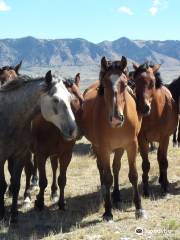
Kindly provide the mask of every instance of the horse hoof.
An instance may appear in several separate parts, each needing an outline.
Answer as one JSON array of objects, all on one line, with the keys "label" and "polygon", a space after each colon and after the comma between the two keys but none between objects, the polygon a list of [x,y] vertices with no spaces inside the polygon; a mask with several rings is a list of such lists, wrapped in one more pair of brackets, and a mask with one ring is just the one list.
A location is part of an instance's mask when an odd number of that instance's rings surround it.
[{"label": "horse hoof", "polygon": [[169,186],[169,182],[165,183],[167,184],[161,184],[162,194],[162,196],[165,196],[170,193]]},{"label": "horse hoof", "polygon": [[31,182],[31,189],[33,189],[36,188],[34,189],[38,188],[38,177],[34,176],[33,175]]},{"label": "horse hoof", "polygon": [[17,216],[15,217],[11,217],[10,223],[14,225],[16,225],[18,222],[18,217]]},{"label": "horse hoof", "polygon": [[44,209],[44,205],[43,201],[35,200],[35,208],[39,210],[40,211],[42,211]]},{"label": "horse hoof", "polygon": [[4,214],[0,214],[0,223],[4,221]]},{"label": "horse hoof", "polygon": [[52,204],[53,203],[57,203],[59,199],[59,197],[57,193],[53,194],[52,194],[50,199],[51,199]]},{"label": "horse hoof", "polygon": [[64,203],[58,203],[59,209],[60,210],[65,211],[66,209],[66,204]]},{"label": "horse hoof", "polygon": [[139,210],[136,210],[135,215],[136,219],[143,218],[143,219],[147,219],[148,218],[145,210],[141,209],[137,209]]},{"label": "horse hoof", "polygon": [[24,204],[23,202],[24,208],[26,208],[27,209],[31,207],[31,201],[30,197],[26,197],[24,200]]},{"label": "horse hoof", "polygon": [[167,198],[169,194],[169,191],[165,190],[167,191],[162,190],[162,194],[161,192],[162,197]]},{"label": "horse hoof", "polygon": [[150,196],[149,192],[144,192],[143,195],[144,198],[149,198]]},{"label": "horse hoof", "polygon": [[111,195],[113,202],[113,203],[117,203],[122,201],[120,193],[120,191],[113,191]]},{"label": "horse hoof", "polygon": [[103,216],[103,220],[105,221],[109,221],[113,220],[113,216],[112,213],[104,213]]},{"label": "horse hoof", "polygon": [[143,197],[145,198],[149,198],[150,197],[149,188],[143,188]]},{"label": "horse hoof", "polygon": [[18,211],[16,211],[11,214],[11,219],[10,220],[11,224],[17,224],[18,222]]}]

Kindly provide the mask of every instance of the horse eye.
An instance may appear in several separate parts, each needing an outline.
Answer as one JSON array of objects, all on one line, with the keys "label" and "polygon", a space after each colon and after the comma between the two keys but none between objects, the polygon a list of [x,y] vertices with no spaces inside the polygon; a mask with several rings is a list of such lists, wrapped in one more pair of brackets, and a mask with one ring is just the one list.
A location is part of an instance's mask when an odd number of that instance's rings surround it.
[{"label": "horse eye", "polygon": [[59,99],[57,97],[53,97],[53,102],[57,104],[58,102],[59,104]]}]

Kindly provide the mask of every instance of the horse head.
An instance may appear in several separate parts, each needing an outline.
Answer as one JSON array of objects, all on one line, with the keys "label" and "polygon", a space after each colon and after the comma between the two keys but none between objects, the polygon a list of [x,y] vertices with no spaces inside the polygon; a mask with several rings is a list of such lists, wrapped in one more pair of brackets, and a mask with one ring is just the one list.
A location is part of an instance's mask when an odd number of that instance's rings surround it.
[{"label": "horse head", "polygon": [[41,96],[41,112],[45,120],[52,122],[55,126],[59,128],[65,140],[72,140],[76,138],[78,134],[78,128],[75,119],[74,115],[71,108],[71,103],[72,97],[70,93],[65,86],[62,79],[53,79],[52,74],[51,76],[51,71],[48,71],[45,77],[45,86],[48,91],[44,91],[46,92]]},{"label": "horse head", "polygon": [[10,66],[5,66],[1,68],[0,69],[0,84],[2,85],[8,81],[14,80],[19,74],[19,70],[22,64],[22,61],[14,67]]},{"label": "horse head", "polygon": [[157,71],[159,70],[160,66],[159,64],[153,65],[155,66],[150,66],[146,63],[139,66],[135,64],[133,64],[134,71],[133,76],[134,81],[135,85],[135,91],[137,103],[137,111],[143,115],[149,115],[151,110],[151,103],[153,98],[153,94],[156,88],[160,88],[159,83],[158,77],[156,77]]},{"label": "horse head", "polygon": [[125,96],[125,90],[127,86],[127,79],[126,74],[124,71],[127,65],[127,59],[123,56],[121,60],[112,62],[106,60],[104,56],[101,60],[100,81],[102,85],[105,104],[108,120],[110,124],[113,128],[122,126],[124,122],[124,118]]}]

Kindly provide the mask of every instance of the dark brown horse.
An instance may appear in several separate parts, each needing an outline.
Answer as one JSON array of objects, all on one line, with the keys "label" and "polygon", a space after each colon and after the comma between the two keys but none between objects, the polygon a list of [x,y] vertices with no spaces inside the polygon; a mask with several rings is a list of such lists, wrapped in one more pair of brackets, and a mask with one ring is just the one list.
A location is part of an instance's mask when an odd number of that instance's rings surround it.
[{"label": "dark brown horse", "polygon": [[19,70],[21,66],[22,62],[22,61],[14,67],[10,66],[5,66],[1,68],[0,69],[0,86],[1,86],[8,81],[14,80],[19,74]]},{"label": "dark brown horse", "polygon": [[[60,195],[58,204],[60,209],[64,209],[65,205],[64,200],[64,190],[66,183],[66,176],[67,168],[71,160],[72,156],[72,150],[76,140],[70,141],[65,140],[61,135],[59,130],[50,123],[44,120],[40,114],[38,117],[33,120],[32,125],[32,136],[33,140],[31,149],[34,154],[35,162],[36,160],[39,172],[39,185],[40,189],[39,193],[35,202],[35,206],[39,209],[43,209],[44,205],[44,192],[47,185],[47,181],[45,167],[46,161],[49,156],[51,160],[51,164],[53,172],[53,180],[51,188],[51,196],[54,200],[57,196],[56,171],[58,166],[58,160],[59,162],[60,173],[58,179],[58,183],[60,191]],[[74,96],[72,100],[72,107],[73,111],[76,116],[76,120],[78,121],[78,116],[81,104],[83,100],[83,96],[81,94],[79,88],[80,76],[78,73],[75,78],[75,82],[71,80],[66,80],[64,83],[67,88]],[[29,197],[29,184],[26,190],[26,197]]]},{"label": "dark brown horse", "polygon": [[[158,158],[160,176],[159,178],[159,182],[161,185],[163,193],[167,193],[168,189],[168,185],[167,170],[168,166],[167,153],[170,135],[173,133],[177,125],[177,121],[178,117],[176,104],[175,103],[170,92],[166,87],[162,85],[161,79],[155,78],[154,73],[155,75],[160,66],[156,65],[152,67],[148,66],[148,64],[144,64],[139,66],[134,65],[135,71],[134,76],[136,97],[137,101],[137,107],[138,111],[144,115],[141,128],[138,138],[140,152],[143,162],[142,161],[143,176],[142,174],[144,196],[149,196],[149,190],[148,175],[150,168],[150,163],[148,157],[148,147],[149,143],[154,141],[159,143],[157,158]],[[142,100],[145,99],[145,101]]]},{"label": "dark brown horse", "polygon": [[119,192],[118,185],[118,177],[120,165],[120,159],[125,149],[127,151],[129,167],[129,179],[133,186],[134,194],[134,201],[136,209],[136,216],[141,218],[144,214],[141,204],[141,199],[138,190],[138,175],[136,167],[136,158],[138,146],[137,137],[141,124],[141,118],[137,113],[135,100],[129,93],[127,89],[127,78],[124,69],[126,68],[127,62],[126,58],[122,57],[121,61],[109,62],[103,57],[101,61],[100,81],[100,85],[97,89],[98,82],[84,94],[85,100],[82,107],[83,111],[81,121],[81,126],[86,137],[92,144],[97,157],[97,164],[100,174],[100,178],[103,190],[103,195],[105,203],[105,211],[103,218],[107,220],[111,219],[113,216],[111,210],[111,200],[110,189],[113,182],[113,177],[111,173],[110,162],[110,154],[115,151],[115,157],[113,163],[114,183],[115,181],[114,193]]},{"label": "dark brown horse", "polygon": [[[83,97],[80,91],[80,73],[77,73],[74,79],[72,78],[64,79],[64,83],[69,92],[75,97],[72,102],[72,107],[74,112],[75,111],[76,112],[79,107],[79,100],[82,105]],[[32,176],[31,179],[31,187],[35,187],[38,186],[38,181],[37,166],[37,162],[35,157],[31,165],[31,163],[29,161],[30,165],[28,167],[27,165],[27,170],[26,177],[29,173],[29,169],[31,169],[30,171]],[[52,188],[53,189],[57,188],[56,181],[55,182],[56,176],[56,172],[58,165],[58,159],[56,160],[56,164],[55,162],[55,158],[54,156],[53,161],[51,161],[51,164],[53,172],[53,178]],[[29,191],[29,181],[28,179],[25,192],[24,197],[28,207],[29,199],[31,198],[27,197],[31,195],[27,194]],[[56,196],[56,194],[54,190],[52,190],[52,198],[55,202]],[[53,187],[53,186],[55,186],[56,184],[56,187]],[[25,170],[26,172],[26,167]]]},{"label": "dark brown horse", "polygon": [[[166,85],[167,87],[170,91],[174,100],[175,100],[176,104],[178,108],[178,112],[180,115],[180,77],[178,77],[178,78],[174,80],[169,84]],[[179,118],[179,123],[173,136],[173,144],[174,146],[178,143],[179,148],[180,146],[180,120]],[[177,137],[176,135],[177,133]]]}]

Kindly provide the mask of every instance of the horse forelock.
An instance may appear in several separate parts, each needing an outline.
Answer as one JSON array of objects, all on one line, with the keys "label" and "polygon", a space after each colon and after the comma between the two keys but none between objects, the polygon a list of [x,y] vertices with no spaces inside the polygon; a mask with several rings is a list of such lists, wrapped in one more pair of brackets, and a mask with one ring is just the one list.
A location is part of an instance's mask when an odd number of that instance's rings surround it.
[{"label": "horse forelock", "polygon": [[123,69],[121,66],[121,61],[112,61],[114,62],[108,61],[107,69],[104,71],[100,71],[99,77],[100,83],[100,85],[98,89],[98,94],[102,96],[103,94],[104,96],[104,87],[102,83],[106,73],[112,71],[112,76],[113,75],[117,75],[115,74],[113,74],[113,72],[117,71],[121,71],[121,74],[123,74],[127,75],[125,71],[126,68]]},{"label": "horse forelock", "polygon": [[141,64],[134,72],[134,78],[138,77],[136,76],[142,73],[147,71],[149,67],[148,63],[143,63],[145,64]]},{"label": "horse forelock", "polygon": [[58,79],[58,81],[54,82],[54,86],[52,87],[50,91],[50,95],[55,95],[57,94],[60,98],[64,99],[70,96],[71,95],[64,84],[62,79]]}]

